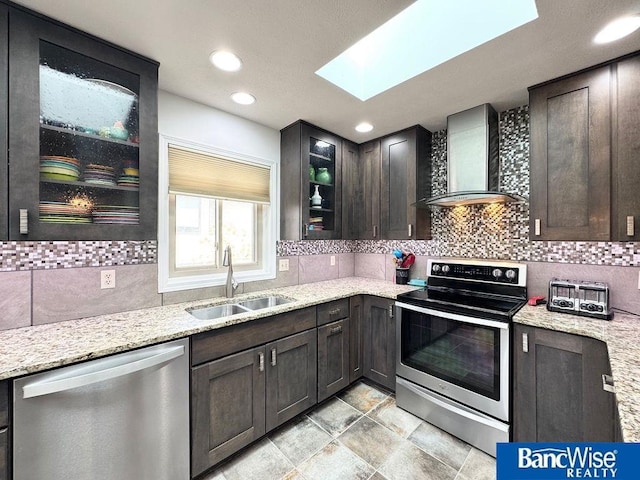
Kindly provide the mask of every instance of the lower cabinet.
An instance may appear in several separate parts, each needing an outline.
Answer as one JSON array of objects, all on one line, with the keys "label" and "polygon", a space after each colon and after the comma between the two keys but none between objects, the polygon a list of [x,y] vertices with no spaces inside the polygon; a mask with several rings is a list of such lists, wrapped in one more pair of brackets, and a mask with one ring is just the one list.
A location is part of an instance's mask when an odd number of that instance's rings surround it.
[{"label": "lower cabinet", "polygon": [[346,387],[350,384],[349,355],[350,319],[347,318],[318,327],[318,402],[322,401]]},{"label": "lower cabinet", "polygon": [[615,395],[603,389],[603,375],[611,375],[606,345],[602,342],[587,337],[516,324],[514,328],[514,362],[515,366],[514,397],[514,442],[614,442],[616,430]]},{"label": "lower cabinet", "polygon": [[9,404],[9,381],[0,381],[0,480],[8,480],[11,478],[10,471],[11,458],[10,453],[10,443],[9,412],[8,408]]},{"label": "lower cabinet", "polygon": [[364,376],[387,388],[395,391],[395,354],[396,350],[395,337],[395,327],[394,300],[370,296],[364,296],[364,311],[365,319],[363,327],[364,350],[363,355]]}]

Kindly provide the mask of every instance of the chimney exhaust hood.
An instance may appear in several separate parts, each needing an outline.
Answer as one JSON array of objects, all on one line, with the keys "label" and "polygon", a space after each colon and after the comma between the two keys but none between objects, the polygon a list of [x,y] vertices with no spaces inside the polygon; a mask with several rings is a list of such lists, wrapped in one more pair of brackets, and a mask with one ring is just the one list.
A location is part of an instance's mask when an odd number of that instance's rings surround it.
[{"label": "chimney exhaust hood", "polygon": [[523,202],[525,198],[518,195],[499,191],[499,152],[498,115],[490,104],[485,104],[447,117],[447,193],[418,201],[415,206],[451,207],[460,205],[496,203]]}]

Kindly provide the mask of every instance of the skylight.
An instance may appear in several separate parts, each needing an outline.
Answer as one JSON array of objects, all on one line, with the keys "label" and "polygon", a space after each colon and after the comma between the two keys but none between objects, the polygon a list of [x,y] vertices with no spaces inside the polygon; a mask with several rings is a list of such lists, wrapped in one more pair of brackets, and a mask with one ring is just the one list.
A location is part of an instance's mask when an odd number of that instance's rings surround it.
[{"label": "skylight", "polygon": [[453,1],[433,0],[418,0],[410,6],[372,32],[315,72],[322,77],[363,101],[522,25],[538,18],[535,0],[457,0]]}]

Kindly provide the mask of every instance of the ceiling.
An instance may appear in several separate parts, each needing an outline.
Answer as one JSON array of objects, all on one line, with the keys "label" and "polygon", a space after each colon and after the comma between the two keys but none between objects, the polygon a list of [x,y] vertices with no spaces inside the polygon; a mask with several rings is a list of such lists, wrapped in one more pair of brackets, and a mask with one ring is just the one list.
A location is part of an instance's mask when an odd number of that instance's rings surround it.
[{"label": "ceiling", "polygon": [[[278,130],[301,118],[358,143],[416,124],[435,131],[445,127],[447,115],[487,102],[500,111],[528,103],[527,87],[640,49],[640,31],[609,45],[593,45],[592,39],[596,32],[609,21],[624,14],[640,13],[640,0],[536,0],[539,15],[538,19],[363,102],[316,75],[315,71],[364,36],[413,2],[408,0],[112,0],[103,4],[78,0],[22,0],[15,2],[160,62],[159,83],[161,89],[254,121]],[[209,54],[216,49],[230,49],[242,58],[245,67],[237,73],[219,72],[208,61]],[[256,95],[257,102],[250,106],[235,105],[228,96],[239,89]],[[354,125],[366,120],[376,127],[367,134],[355,132]],[[414,45],[420,49],[433,49],[439,45]]]}]

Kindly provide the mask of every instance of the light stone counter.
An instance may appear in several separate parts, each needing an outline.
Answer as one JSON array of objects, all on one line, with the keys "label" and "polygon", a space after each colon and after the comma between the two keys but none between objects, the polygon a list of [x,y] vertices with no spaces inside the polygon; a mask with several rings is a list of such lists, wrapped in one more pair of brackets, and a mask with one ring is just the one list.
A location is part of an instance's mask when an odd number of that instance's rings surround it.
[{"label": "light stone counter", "polygon": [[287,304],[235,315],[214,320],[199,320],[189,314],[185,309],[190,308],[228,303],[230,299],[220,298],[131,311],[43,325],[0,331],[0,380],[45,370],[187,336],[223,327],[355,295],[366,294],[395,299],[397,295],[417,288],[373,279],[351,277],[346,278],[274,289],[236,296],[232,301],[238,301],[270,295],[281,295],[295,300]]},{"label": "light stone counter", "polygon": [[616,391],[616,396],[623,438],[625,442],[640,442],[640,317],[615,311],[613,320],[608,321],[561,313],[549,312],[544,305],[535,307],[527,305],[515,315],[514,321],[518,323],[595,338],[606,343]]}]

